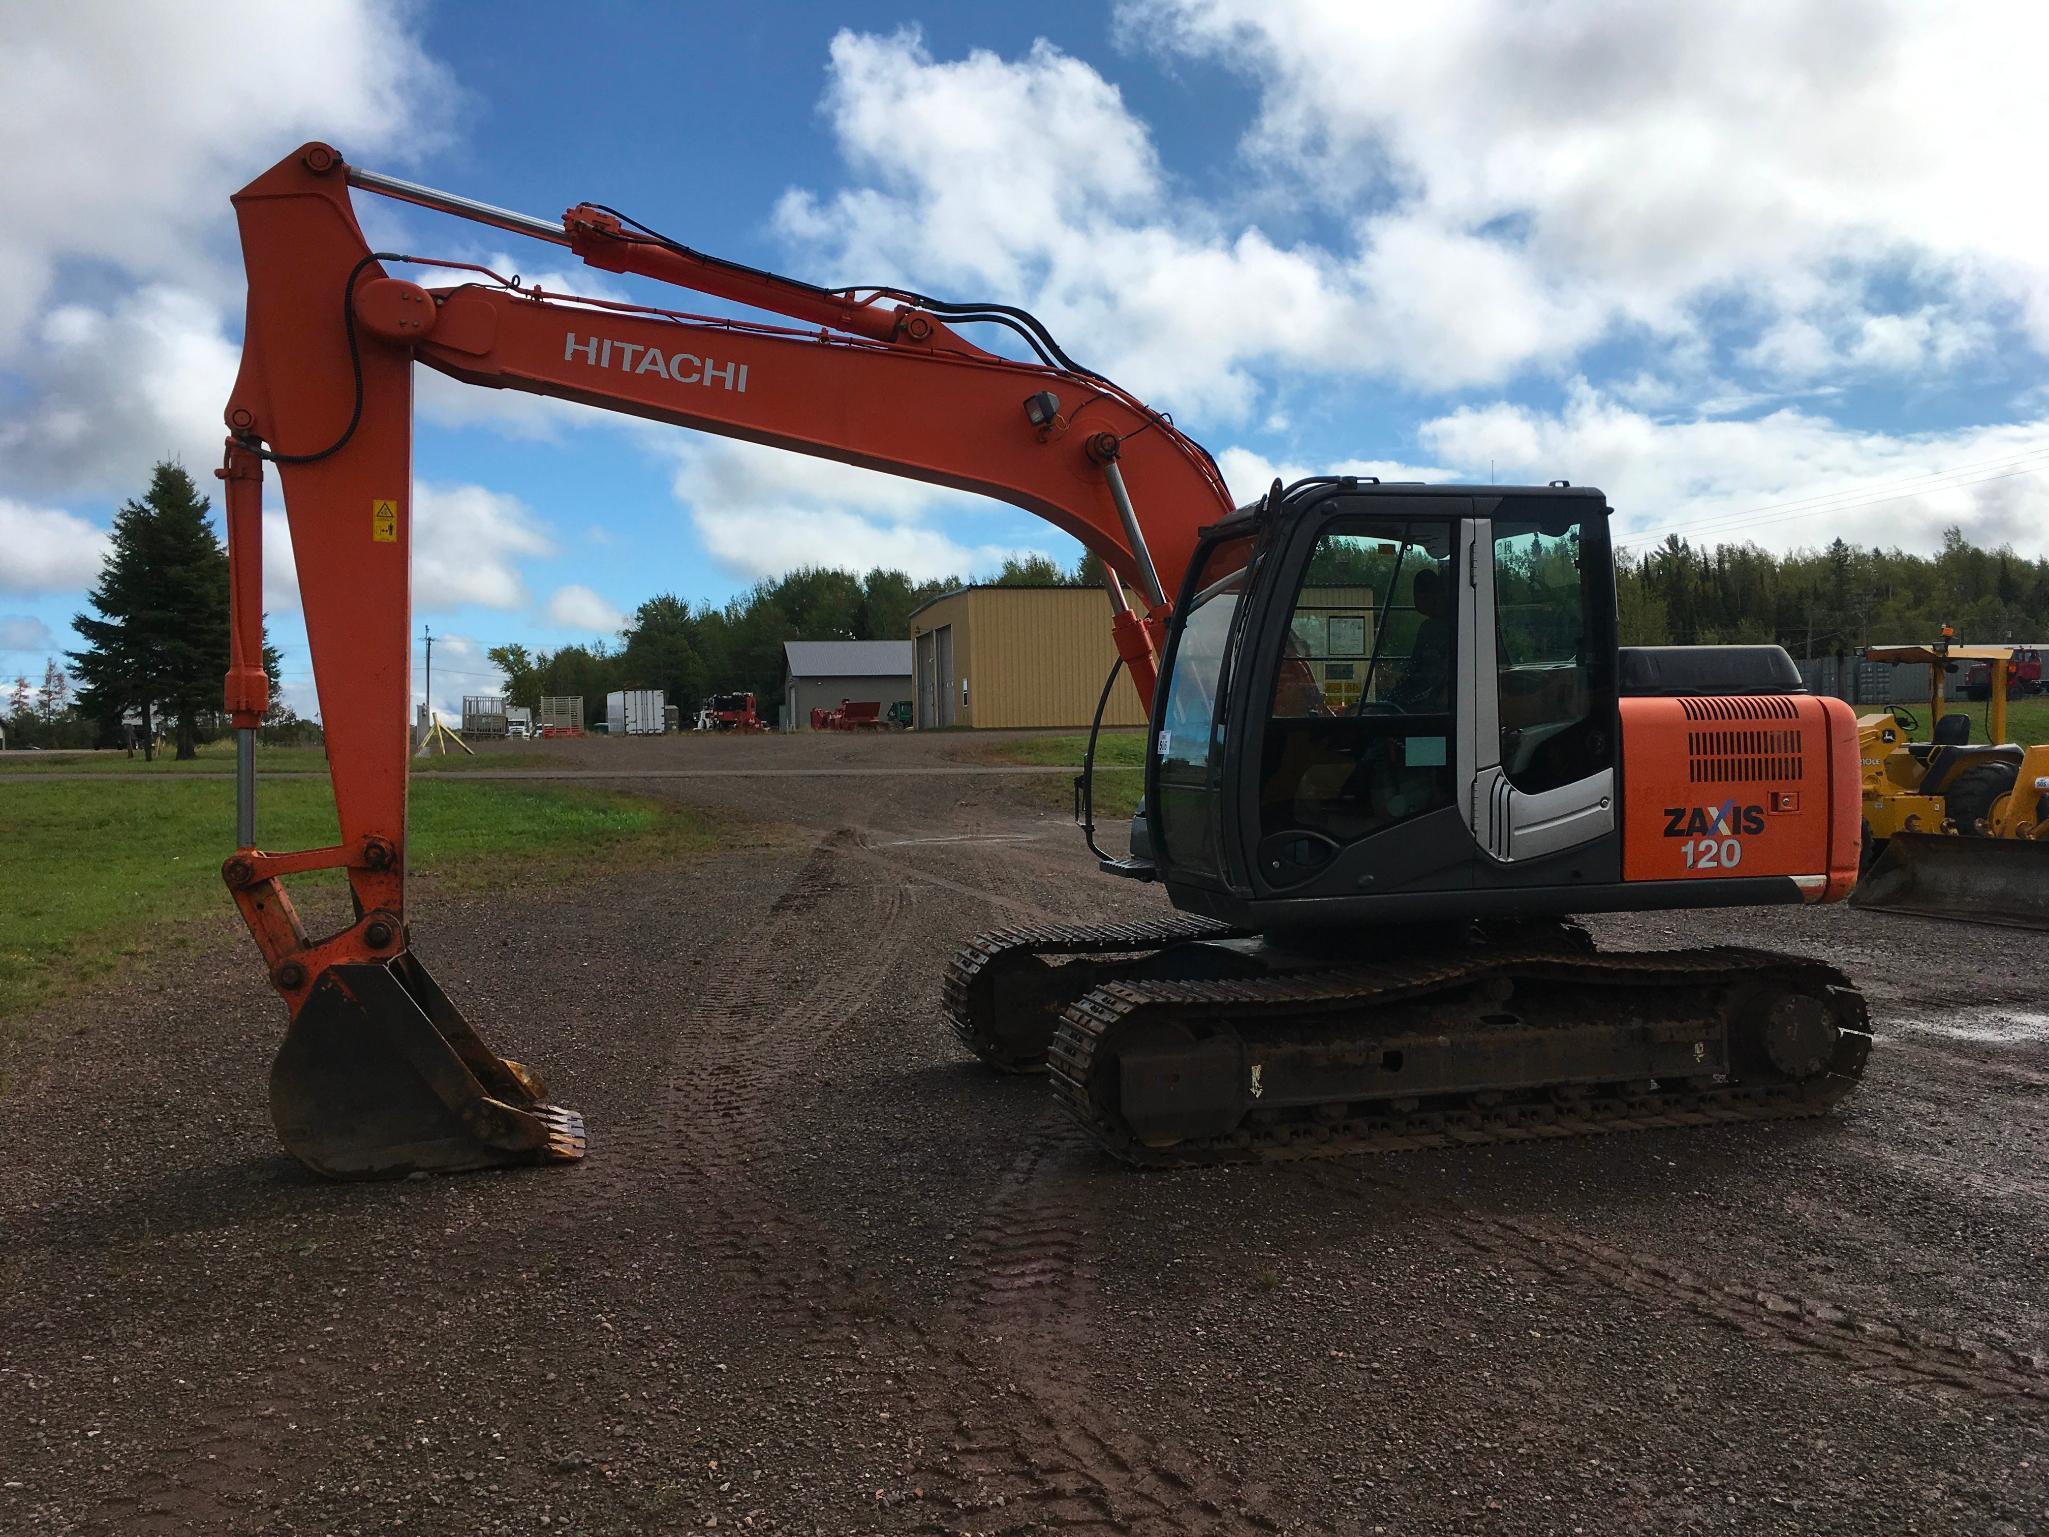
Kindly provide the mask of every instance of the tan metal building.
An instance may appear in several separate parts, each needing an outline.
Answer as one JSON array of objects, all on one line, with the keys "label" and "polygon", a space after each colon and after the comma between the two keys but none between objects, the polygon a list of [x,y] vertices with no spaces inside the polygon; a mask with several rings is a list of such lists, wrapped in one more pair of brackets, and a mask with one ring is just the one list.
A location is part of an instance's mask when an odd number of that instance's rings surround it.
[{"label": "tan metal building", "polygon": [[[1115,656],[1109,599],[1099,587],[971,586],[936,598],[911,614],[910,625],[914,656],[915,722],[920,729],[954,726],[981,728],[1088,727]],[[1105,726],[1144,726],[1146,718],[1127,673],[1121,673],[1104,712]]]}]

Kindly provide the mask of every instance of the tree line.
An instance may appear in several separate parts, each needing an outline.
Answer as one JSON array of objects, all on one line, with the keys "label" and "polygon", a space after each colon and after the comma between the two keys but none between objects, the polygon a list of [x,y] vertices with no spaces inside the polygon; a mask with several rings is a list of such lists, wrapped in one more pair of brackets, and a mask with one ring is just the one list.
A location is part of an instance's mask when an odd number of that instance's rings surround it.
[{"label": "tree line", "polygon": [[1870,644],[1928,642],[1948,623],[1965,642],[1990,644],[2049,640],[2049,559],[2022,557],[2009,546],[1989,550],[1969,543],[1958,527],[1949,527],[1935,556],[1856,546],[1838,537],[1825,548],[1777,555],[1749,543],[1697,548],[1676,535],[1637,556],[1624,551],[1617,559],[1616,581],[1621,638],[1625,644],[1778,643],[1797,658],[1854,654]]},{"label": "tree line", "polygon": [[[1976,546],[1951,526],[1933,556],[1855,545],[1839,538],[1823,549],[1776,554],[1751,543],[1697,546],[1676,535],[1647,550],[1618,552],[1615,571],[1621,640],[1626,644],[1778,643],[1797,658],[1853,654],[1870,643],[1928,641],[1947,624],[1967,643],[2049,641],[2049,559]],[[228,661],[228,562],[208,519],[210,505],[182,466],[160,463],[145,494],[116,512],[101,578],[74,624],[85,646],[45,663],[39,685],[25,672],[1,684],[9,747],[117,746],[131,740],[148,753],[161,732],[183,758],[227,729],[220,692]],[[805,569],[762,582],[724,604],[695,604],[665,593],[640,603],[615,644],[568,645],[550,651],[507,642],[487,654],[506,677],[509,702],[533,708],[542,695],[582,695],[587,719],[602,719],[605,694],[619,688],[658,688],[686,711],[712,692],[753,691],[771,715],[783,680],[785,640],[902,640],[916,608],[964,584],[958,577],[917,583],[900,570]],[[1042,556],[1008,560],[994,585],[1097,585],[1103,568],[1091,554],[1070,570]],[[265,739],[317,739],[317,726],[296,720],[278,689],[278,655],[265,638],[264,663],[273,685]]]},{"label": "tree line", "polygon": [[[1628,645],[1777,643],[1799,658],[1854,654],[1868,644],[1933,640],[1946,623],[1965,641],[1987,643],[2049,640],[2049,559],[1976,546],[1951,526],[1933,556],[1834,541],[1824,549],[1778,554],[1751,543],[1698,546],[1676,535],[1645,551],[1619,550],[1615,564],[1620,639]],[[770,716],[784,677],[783,641],[907,639],[909,615],[927,601],[964,584],[955,578],[916,584],[900,571],[804,569],[757,585],[723,605],[693,605],[669,593],[642,602],[615,645],[568,645],[552,651],[511,644],[492,647],[488,656],[506,675],[509,702],[533,708],[542,695],[583,695],[587,719],[602,719],[605,693],[621,688],[658,688],[686,710],[711,692],[752,691]],[[1089,555],[1071,571],[1041,557],[1007,562],[995,585],[1093,585],[1101,581],[1101,564]]]},{"label": "tree line", "polygon": [[[640,603],[614,646],[603,643],[536,650],[515,642],[489,648],[488,658],[505,676],[508,703],[535,709],[543,696],[582,696],[587,722],[604,718],[605,695],[616,689],[659,689],[687,715],[712,692],[753,692],[769,720],[782,691],[786,640],[907,640],[912,613],[929,601],[966,584],[957,576],[917,583],[900,570],[873,569],[861,576],[844,570],[807,568],[764,581],[722,605],[692,604],[670,593]],[[1091,554],[1070,570],[1041,555],[1009,559],[988,585],[1073,586],[1100,583],[1101,563]]]}]

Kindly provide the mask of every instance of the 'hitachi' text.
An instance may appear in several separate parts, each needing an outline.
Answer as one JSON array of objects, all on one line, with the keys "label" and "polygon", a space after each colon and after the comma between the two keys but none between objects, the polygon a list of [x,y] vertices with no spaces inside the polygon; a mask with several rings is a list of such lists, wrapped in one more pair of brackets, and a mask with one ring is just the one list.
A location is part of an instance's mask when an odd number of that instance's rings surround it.
[{"label": "'hitachi' text", "polygon": [[616,368],[632,374],[651,374],[683,384],[715,386],[742,393],[747,390],[748,364],[723,363],[685,351],[664,354],[658,347],[593,336],[580,339],[574,332],[566,333],[564,362],[578,360],[598,368]]}]

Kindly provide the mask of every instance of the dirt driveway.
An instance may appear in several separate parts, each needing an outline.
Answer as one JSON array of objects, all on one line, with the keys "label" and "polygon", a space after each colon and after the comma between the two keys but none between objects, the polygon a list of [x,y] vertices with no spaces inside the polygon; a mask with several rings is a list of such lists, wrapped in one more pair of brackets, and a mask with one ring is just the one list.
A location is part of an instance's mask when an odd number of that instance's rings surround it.
[{"label": "dirt driveway", "polygon": [[[963,1060],[938,1017],[935,983],[952,946],[979,927],[1157,910],[1157,894],[1095,874],[1070,831],[1000,776],[938,773],[646,779],[648,791],[791,824],[773,848],[492,899],[419,893],[419,950],[497,1049],[539,1065],[592,1128],[582,1167],[357,1186],[312,1183],[275,1148],[263,1092],[283,1015],[231,928],[41,1022],[62,1034],[0,1097],[0,1533],[1032,1532],[2039,1532],[2049,1525],[2049,1007],[2034,939],[1836,910],[1598,920],[1604,944],[1740,941],[1828,955],[1870,991],[1881,1043],[1863,1089],[1831,1120],[1148,1177],[1109,1165],[1054,1113],[1041,1082],[993,1079]],[[905,739],[577,745],[563,766],[947,768],[970,743]]]}]

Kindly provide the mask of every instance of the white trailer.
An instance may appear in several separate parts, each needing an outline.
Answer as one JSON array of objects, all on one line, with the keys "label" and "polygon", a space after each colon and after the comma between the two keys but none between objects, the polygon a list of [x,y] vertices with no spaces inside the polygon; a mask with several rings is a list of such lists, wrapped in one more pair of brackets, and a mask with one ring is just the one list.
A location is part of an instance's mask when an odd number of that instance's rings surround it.
[{"label": "white trailer", "polygon": [[607,697],[607,735],[663,734],[665,726],[663,690],[625,690],[611,692]]},{"label": "white trailer", "polygon": [[505,711],[506,732],[509,737],[518,738],[527,738],[533,735],[532,711],[526,707],[508,706]]}]

